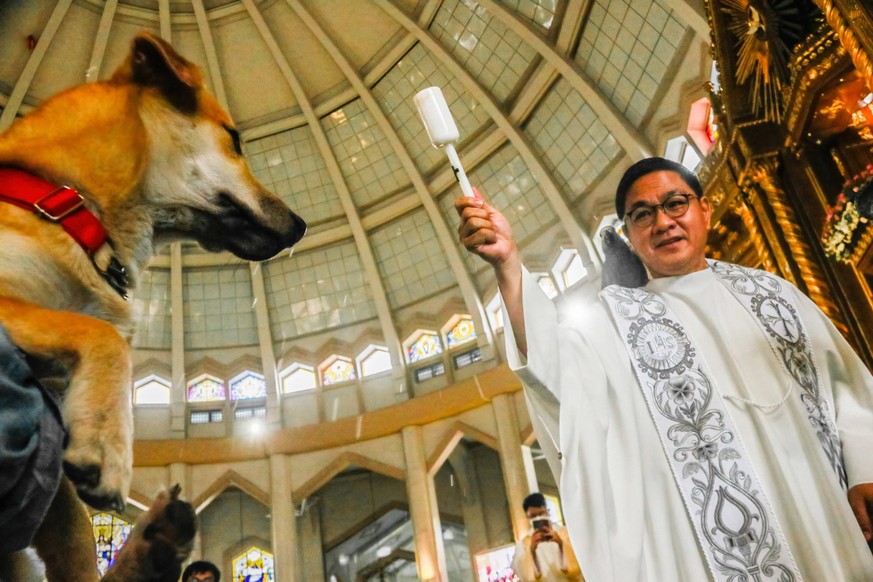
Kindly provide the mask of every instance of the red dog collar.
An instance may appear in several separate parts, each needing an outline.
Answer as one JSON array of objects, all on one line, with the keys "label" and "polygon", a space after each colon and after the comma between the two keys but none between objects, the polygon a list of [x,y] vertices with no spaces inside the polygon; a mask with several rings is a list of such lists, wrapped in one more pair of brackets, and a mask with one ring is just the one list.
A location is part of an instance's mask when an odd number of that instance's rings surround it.
[{"label": "red dog collar", "polygon": [[76,190],[65,186],[57,186],[24,171],[13,168],[0,168],[0,200],[29,210],[50,221],[59,224],[91,257],[107,241],[107,234],[98,218],[84,206],[84,200]]},{"label": "red dog collar", "polygon": [[[50,221],[58,224],[83,248],[94,263],[94,255],[101,246],[107,242],[108,234],[97,217],[85,207],[83,198],[75,189],[65,186],[57,186],[19,169],[0,167],[0,201],[9,203],[31,211]],[[126,299],[129,282],[127,271],[114,255],[105,270],[94,264],[101,275],[113,289]]]}]

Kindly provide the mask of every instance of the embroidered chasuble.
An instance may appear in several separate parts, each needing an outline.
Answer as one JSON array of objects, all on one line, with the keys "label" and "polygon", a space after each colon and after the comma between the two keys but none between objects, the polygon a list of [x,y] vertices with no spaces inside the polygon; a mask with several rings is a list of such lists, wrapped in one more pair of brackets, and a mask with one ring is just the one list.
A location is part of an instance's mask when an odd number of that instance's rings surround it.
[{"label": "embroidered chasuble", "polygon": [[[738,488],[712,486],[713,503],[685,502],[672,465],[660,435],[625,342],[604,300],[590,300],[583,308],[570,306],[561,316],[525,270],[523,294],[528,353],[526,362],[518,353],[507,316],[505,334],[509,363],[523,381],[541,447],[562,454],[548,456],[558,471],[569,536],[588,580],[661,582],[670,581],[744,580],[718,565],[727,552],[760,548],[762,534],[769,536],[763,544],[780,548],[779,565],[752,580],[873,581],[873,559],[845,497],[843,478],[849,486],[873,481],[873,378],[836,329],[809,299],[788,283],[774,277],[793,304],[807,335],[809,353],[818,374],[815,384],[795,367],[791,373],[759,322],[710,268],[689,275],[652,280],[644,289],[661,300],[687,337],[694,363],[712,380],[707,384],[739,444],[736,455],[748,463],[753,480],[745,480],[733,454],[721,452],[727,479],[740,484]],[[762,513],[744,524],[741,516],[756,504],[745,498],[745,508],[716,524],[714,508],[741,508],[744,492],[754,492]],[[697,541],[722,527],[716,552]],[[720,475],[691,468],[684,471],[704,484]],[[706,447],[688,450],[693,461],[709,467]],[[776,296],[756,299],[772,317]],[[783,326],[781,336],[793,339]]]}]

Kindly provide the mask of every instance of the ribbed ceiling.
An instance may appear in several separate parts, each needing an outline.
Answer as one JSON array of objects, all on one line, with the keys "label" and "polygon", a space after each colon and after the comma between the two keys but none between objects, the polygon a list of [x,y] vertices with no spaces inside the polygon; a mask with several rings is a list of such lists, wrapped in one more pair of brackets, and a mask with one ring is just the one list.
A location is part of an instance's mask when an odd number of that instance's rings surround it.
[{"label": "ribbed ceiling", "polygon": [[[226,361],[247,354],[287,363],[296,358],[319,358],[327,351],[352,353],[370,341],[387,345],[396,364],[401,359],[400,343],[417,328],[439,329],[454,313],[472,314],[482,344],[490,337],[482,305],[495,293],[490,271],[456,244],[453,200],[458,194],[443,153],[430,147],[411,97],[426,86],[441,85],[462,133],[461,154],[469,175],[509,217],[528,257],[545,273],[562,248],[577,249],[590,273],[597,268],[589,237],[608,207],[615,171],[663,143],[665,119],[682,118],[680,88],[692,86],[700,97],[708,68],[703,39],[687,27],[700,21],[696,0],[148,0],[13,0],[0,3],[0,101],[6,106],[0,125],[68,86],[107,77],[126,56],[132,36],[146,29],[171,41],[180,53],[201,66],[208,84],[242,130],[246,155],[257,177],[305,218],[312,228],[294,253],[251,267],[227,255],[208,255],[194,245],[160,250],[136,294],[138,361],[155,360],[167,363],[182,349],[188,362],[205,356]],[[28,34],[39,40],[34,50],[27,45]]]}]

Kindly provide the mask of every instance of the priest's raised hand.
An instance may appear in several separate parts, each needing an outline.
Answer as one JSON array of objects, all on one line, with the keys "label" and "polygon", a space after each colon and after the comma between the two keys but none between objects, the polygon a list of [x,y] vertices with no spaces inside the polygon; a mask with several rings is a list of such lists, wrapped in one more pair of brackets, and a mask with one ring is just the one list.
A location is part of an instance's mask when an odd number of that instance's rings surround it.
[{"label": "priest's raised hand", "polygon": [[471,252],[479,256],[493,266],[502,298],[512,325],[518,351],[525,355],[527,350],[522,299],[522,268],[517,246],[513,236],[511,227],[505,216],[487,202],[475,188],[476,198],[464,197],[456,199],[454,205],[461,220],[458,229],[460,243]]}]

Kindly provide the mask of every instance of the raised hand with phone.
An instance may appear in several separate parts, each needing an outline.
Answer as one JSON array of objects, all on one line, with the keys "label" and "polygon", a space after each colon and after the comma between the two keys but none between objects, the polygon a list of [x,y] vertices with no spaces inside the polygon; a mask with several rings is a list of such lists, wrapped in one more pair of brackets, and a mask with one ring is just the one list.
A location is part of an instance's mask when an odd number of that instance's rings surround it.
[{"label": "raised hand with phone", "polygon": [[545,498],[541,493],[530,494],[524,501],[523,506],[531,526],[530,533],[517,542],[515,555],[513,559],[513,570],[521,582],[536,581],[550,582],[555,581],[584,581],[565,528],[553,522],[549,514]]}]

